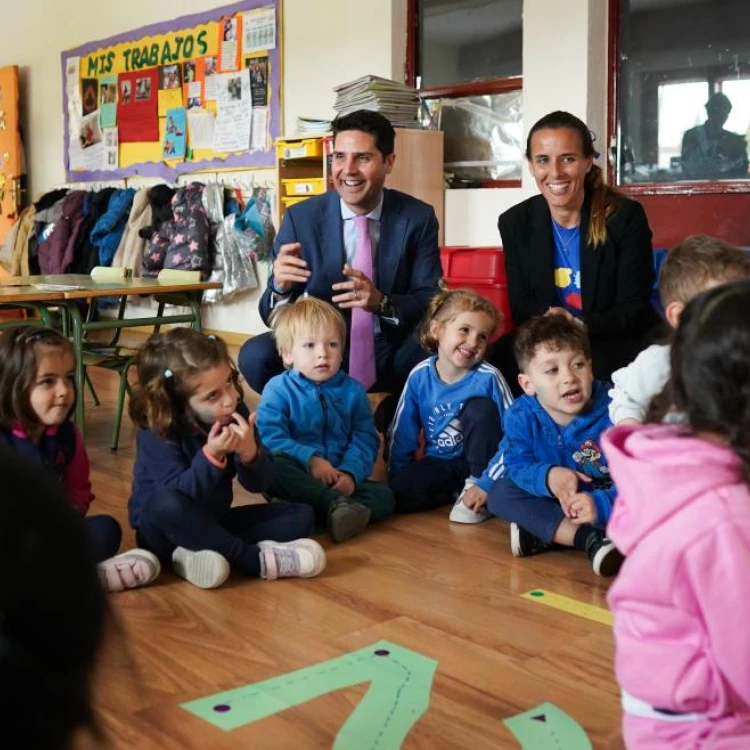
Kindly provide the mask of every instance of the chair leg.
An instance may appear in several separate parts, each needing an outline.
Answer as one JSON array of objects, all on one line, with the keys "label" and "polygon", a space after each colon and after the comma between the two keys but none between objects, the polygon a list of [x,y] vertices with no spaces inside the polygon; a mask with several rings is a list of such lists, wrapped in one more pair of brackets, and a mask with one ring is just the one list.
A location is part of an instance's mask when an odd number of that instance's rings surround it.
[{"label": "chair leg", "polygon": [[94,401],[95,406],[100,406],[100,401],[94,387],[87,370],[86,369],[84,374],[86,383],[88,386]]},{"label": "chair leg", "polygon": [[119,444],[119,437],[126,393],[130,393],[130,389],[128,381],[128,374],[130,367],[134,364],[133,360],[129,360],[120,373],[116,411],[110,443],[110,450],[117,451]]}]

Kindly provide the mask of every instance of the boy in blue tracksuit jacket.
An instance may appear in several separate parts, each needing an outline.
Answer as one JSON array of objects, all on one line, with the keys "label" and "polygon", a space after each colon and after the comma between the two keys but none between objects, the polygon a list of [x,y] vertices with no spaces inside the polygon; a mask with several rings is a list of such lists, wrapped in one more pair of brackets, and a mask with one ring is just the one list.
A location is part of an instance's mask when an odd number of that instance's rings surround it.
[{"label": "boy in blue tracksuit jacket", "polygon": [[611,426],[608,413],[609,401],[606,385],[594,380],[588,338],[583,325],[560,314],[551,314],[529,320],[517,332],[514,347],[520,370],[519,382],[525,394],[511,405],[505,415],[504,434],[498,457],[491,464],[491,476],[496,480],[489,492],[488,507],[494,514],[511,521],[511,549],[514,556],[522,557],[548,550],[559,544],[585,550],[597,575],[614,575],[623,559],[603,532],[610,515],[616,492],[610,478],[606,459],[599,446],[601,433]]},{"label": "boy in blue tracksuit jacket", "polygon": [[393,513],[394,499],[391,490],[384,484],[368,481],[378,455],[379,439],[365,390],[358,382],[340,370],[346,333],[345,321],[336,309],[321,300],[308,297],[278,307],[272,319],[273,333],[281,356],[288,370],[267,382],[257,412],[257,425],[264,444],[275,456],[275,471],[271,494],[281,498],[309,504],[320,521],[325,520],[334,541],[340,542],[362,532],[370,521],[380,520]]}]

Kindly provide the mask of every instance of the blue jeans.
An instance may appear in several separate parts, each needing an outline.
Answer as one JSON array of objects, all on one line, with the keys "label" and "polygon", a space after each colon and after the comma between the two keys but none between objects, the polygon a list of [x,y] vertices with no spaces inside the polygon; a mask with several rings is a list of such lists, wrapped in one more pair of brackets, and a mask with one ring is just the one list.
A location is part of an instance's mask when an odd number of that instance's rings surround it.
[{"label": "blue jeans", "polygon": [[234,568],[247,575],[259,577],[261,572],[257,542],[267,540],[286,542],[310,535],[314,529],[314,516],[310,506],[298,504],[257,504],[231,508],[218,520],[192,502],[190,498],[179,492],[165,490],[154,493],[144,505],[136,535],[138,545],[153,552],[164,563],[170,566],[172,553],[177,546],[193,550],[212,550],[224,556]]},{"label": "blue jeans", "polygon": [[462,489],[465,481],[469,476],[480,477],[497,451],[502,435],[501,419],[495,402],[487,398],[477,398],[467,401],[460,415],[463,437],[463,455],[451,459],[428,456],[407,466],[389,480],[396,499],[396,512],[419,512],[439,507],[453,500],[456,493]]},{"label": "blue jeans", "polygon": [[85,517],[84,521],[93,545],[97,563],[105,560],[117,554],[122,540],[122,531],[120,525],[113,517],[106,515],[94,515]]}]

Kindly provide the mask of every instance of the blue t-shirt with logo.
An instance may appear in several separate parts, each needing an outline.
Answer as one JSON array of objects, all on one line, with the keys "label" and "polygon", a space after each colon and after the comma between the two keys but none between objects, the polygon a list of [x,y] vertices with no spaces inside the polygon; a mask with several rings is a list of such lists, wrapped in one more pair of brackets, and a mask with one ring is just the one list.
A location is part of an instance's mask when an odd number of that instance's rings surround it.
[{"label": "blue t-shirt with logo", "polygon": [[561,305],[574,315],[580,316],[582,312],[580,257],[580,227],[567,228],[563,227],[553,220],[552,231],[555,243],[554,274],[555,285]]}]

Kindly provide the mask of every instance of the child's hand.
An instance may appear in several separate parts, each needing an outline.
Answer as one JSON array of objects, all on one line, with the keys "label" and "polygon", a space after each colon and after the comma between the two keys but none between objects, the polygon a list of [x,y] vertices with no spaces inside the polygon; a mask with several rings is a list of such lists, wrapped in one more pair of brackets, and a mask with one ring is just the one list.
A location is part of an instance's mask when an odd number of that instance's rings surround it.
[{"label": "child's hand", "polygon": [[486,503],[487,493],[477,485],[474,485],[464,492],[461,498],[462,504],[469,509],[478,512]]},{"label": "child's hand", "polygon": [[255,436],[255,429],[256,413],[252,413],[246,421],[241,414],[236,412],[232,415],[236,424],[230,424],[229,429],[237,436],[238,440],[235,450],[240,461],[245,464],[249,464],[257,458],[258,448]]},{"label": "child's hand", "polygon": [[329,462],[325,459],[319,456],[313,456],[310,461],[309,466],[310,474],[316,479],[327,486],[332,487],[338,480],[341,473]]},{"label": "child's hand", "polygon": [[562,503],[578,492],[578,485],[580,481],[591,482],[590,477],[582,473],[563,467],[555,466],[549,472],[547,478],[547,483],[552,495]]},{"label": "child's hand", "polygon": [[595,502],[593,498],[589,493],[579,492],[569,498],[567,506],[565,510],[567,516],[575,525],[591,524],[595,523],[597,519],[597,511]]},{"label": "child's hand", "polygon": [[234,451],[239,438],[232,430],[216,421],[212,426],[207,439],[206,448],[211,455],[218,461],[223,461],[227,455]]},{"label": "child's hand", "polygon": [[348,497],[354,493],[355,489],[355,483],[352,477],[348,473],[340,472],[339,477],[336,482],[332,485],[331,489],[339,493],[340,495]]}]

